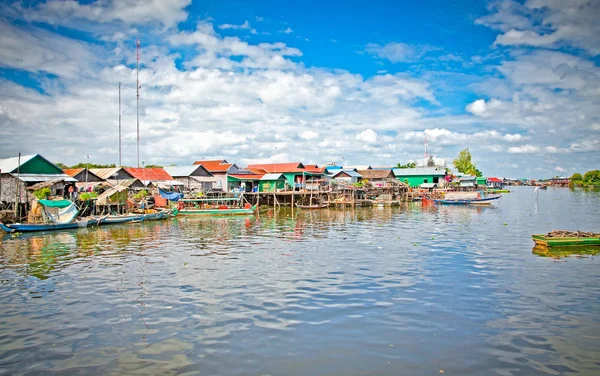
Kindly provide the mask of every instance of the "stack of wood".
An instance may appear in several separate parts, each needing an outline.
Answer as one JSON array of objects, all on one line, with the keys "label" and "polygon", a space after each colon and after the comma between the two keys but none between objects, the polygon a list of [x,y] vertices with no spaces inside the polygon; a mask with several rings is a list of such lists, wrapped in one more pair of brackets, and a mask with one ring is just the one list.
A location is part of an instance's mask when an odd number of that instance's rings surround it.
[{"label": "stack of wood", "polygon": [[579,231],[557,230],[553,230],[546,235],[547,238],[566,238],[570,237],[577,238],[596,238],[600,237],[600,233],[586,232]]},{"label": "stack of wood", "polygon": [[14,211],[4,210],[2,211],[0,211],[0,222],[7,223],[13,223],[16,221],[16,217],[15,216]]}]

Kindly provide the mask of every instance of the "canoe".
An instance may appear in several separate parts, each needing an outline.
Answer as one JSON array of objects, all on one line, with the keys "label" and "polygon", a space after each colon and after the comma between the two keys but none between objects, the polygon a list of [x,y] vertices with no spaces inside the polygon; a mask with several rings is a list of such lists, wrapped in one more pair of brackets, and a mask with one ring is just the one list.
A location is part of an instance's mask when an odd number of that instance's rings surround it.
[{"label": "canoe", "polygon": [[189,208],[180,209],[178,213],[180,215],[249,215],[254,214],[257,209],[257,204],[249,208],[233,208],[211,209],[187,209]]},{"label": "canoe", "polygon": [[82,219],[69,223],[51,224],[22,224],[18,223],[12,224],[4,224],[0,222],[0,228],[6,232],[10,233],[19,232],[53,231],[70,229],[83,228],[99,225],[107,217],[98,217],[94,218]]},{"label": "canoe", "polygon": [[330,205],[328,204],[309,205],[305,205],[297,204],[296,202],[296,206],[301,209],[309,210],[318,209],[323,209],[328,207]]},{"label": "canoe", "polygon": [[532,253],[536,255],[541,257],[562,258],[574,256],[575,257],[582,257],[595,256],[600,254],[600,247],[592,245],[582,245],[560,246],[548,247],[541,245],[536,244],[532,249]]},{"label": "canoe", "polygon": [[491,193],[510,193],[510,190],[506,189],[489,189],[488,192]]},{"label": "canoe", "polygon": [[577,246],[600,246],[600,237],[565,237],[561,238],[547,237],[541,234],[533,234],[532,238],[536,245],[547,247],[554,247]]},{"label": "canoe", "polygon": [[142,219],[144,215],[142,214],[133,214],[129,215],[125,215],[109,216],[104,219],[101,223],[101,225],[118,224],[126,223],[131,222],[138,221],[142,220]]},{"label": "canoe", "polygon": [[434,203],[438,204],[451,205],[489,205],[495,200],[499,199],[502,196],[498,195],[493,195],[495,196],[490,196],[482,198],[470,199],[456,199],[452,200],[440,199],[434,199]]}]

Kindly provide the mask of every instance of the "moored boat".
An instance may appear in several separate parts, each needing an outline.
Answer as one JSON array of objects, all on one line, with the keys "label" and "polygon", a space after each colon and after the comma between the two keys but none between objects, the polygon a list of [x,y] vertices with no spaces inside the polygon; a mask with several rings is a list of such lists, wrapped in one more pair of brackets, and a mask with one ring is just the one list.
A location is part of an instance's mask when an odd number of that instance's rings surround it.
[{"label": "moored boat", "polygon": [[223,215],[250,215],[255,213],[258,208],[258,204],[252,205],[247,203],[242,207],[241,197],[237,198],[215,198],[193,199],[184,199],[180,200],[181,204],[178,214],[181,215],[214,215],[218,216]]},{"label": "moored boat", "polygon": [[304,205],[296,203],[296,207],[307,210],[318,209],[323,209],[328,207],[330,205],[328,204],[320,204]]},{"label": "moored boat", "polygon": [[488,195],[481,191],[475,192],[455,192],[449,193],[442,199],[434,199],[435,204],[454,205],[490,205],[494,201],[500,198],[502,195]]},{"label": "moored boat", "polygon": [[580,246],[600,246],[600,234],[596,233],[587,233],[563,231],[553,231],[546,235],[540,234],[533,234],[532,238],[536,245],[540,247],[557,247]]},{"label": "moored boat", "polygon": [[21,232],[53,231],[70,229],[83,228],[100,225],[106,217],[98,217],[96,218],[85,218],[68,223],[51,223],[29,224],[13,223],[15,224],[4,224],[0,221],[0,228],[8,233]]}]

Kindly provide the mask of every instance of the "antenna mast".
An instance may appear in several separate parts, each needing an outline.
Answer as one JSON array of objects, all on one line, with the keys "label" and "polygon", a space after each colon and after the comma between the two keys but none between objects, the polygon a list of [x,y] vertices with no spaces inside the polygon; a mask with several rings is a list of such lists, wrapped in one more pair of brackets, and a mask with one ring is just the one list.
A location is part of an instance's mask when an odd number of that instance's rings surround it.
[{"label": "antenna mast", "polygon": [[427,164],[428,152],[428,139],[426,135],[424,137],[424,158],[425,164]]},{"label": "antenna mast", "polygon": [[118,110],[119,108],[118,120],[119,120],[118,124],[119,138],[118,142],[119,146],[119,167],[123,166],[122,165],[122,151],[121,130],[122,132],[121,123],[121,83],[119,80],[118,87],[118,97],[119,103]]},{"label": "antenna mast", "polygon": [[140,168],[140,142],[139,119],[139,105],[140,95],[139,72],[140,50],[140,43],[139,39],[136,39],[136,50],[137,54],[136,67],[136,79],[137,101],[136,113],[137,125],[137,167]]}]

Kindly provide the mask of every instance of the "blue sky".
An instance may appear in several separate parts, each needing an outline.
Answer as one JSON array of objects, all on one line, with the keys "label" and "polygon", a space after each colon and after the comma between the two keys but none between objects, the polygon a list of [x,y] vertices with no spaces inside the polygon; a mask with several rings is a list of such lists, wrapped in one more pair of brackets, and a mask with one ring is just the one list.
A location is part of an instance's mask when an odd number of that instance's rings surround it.
[{"label": "blue sky", "polygon": [[199,158],[224,158],[242,165],[255,162],[300,160],[309,163],[392,165],[423,157],[423,138],[427,136],[432,154],[449,162],[462,148],[469,147],[479,168],[487,175],[545,177],[598,168],[600,157],[600,38],[600,2],[587,0],[471,1],[374,2],[260,1],[84,1],[48,0],[3,3],[0,8],[0,157],[38,152],[56,161],[75,164],[90,154],[97,163],[117,163],[117,82],[122,81],[124,164],[135,165],[135,38],[141,38],[141,156],[145,163],[188,164]]}]

